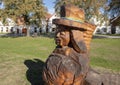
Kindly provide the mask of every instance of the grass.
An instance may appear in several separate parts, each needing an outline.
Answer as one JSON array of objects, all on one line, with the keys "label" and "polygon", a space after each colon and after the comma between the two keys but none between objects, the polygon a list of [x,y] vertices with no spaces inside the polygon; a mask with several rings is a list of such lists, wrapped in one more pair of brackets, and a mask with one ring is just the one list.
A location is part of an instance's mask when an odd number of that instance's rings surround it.
[{"label": "grass", "polygon": [[32,85],[42,85],[42,79],[41,77],[42,73],[42,69],[44,62],[49,55],[55,47],[54,40],[50,38],[42,38],[44,37],[34,38],[21,37],[19,38],[0,38],[0,85]]},{"label": "grass", "polygon": [[120,36],[120,34],[94,34],[97,35],[101,35],[112,36]]},{"label": "grass", "polygon": [[91,65],[95,67],[100,67],[108,69],[111,69],[113,71],[118,71],[119,73],[120,69],[120,43],[119,45],[120,39],[93,39],[91,45],[91,55],[90,53],[91,59],[90,57],[91,61]]},{"label": "grass", "polygon": [[[42,70],[44,63],[44,62],[55,47],[54,39],[53,38],[43,37],[32,38],[30,37],[25,37],[13,38],[7,37],[9,38],[0,38],[0,85],[43,85],[42,76]],[[97,68],[101,68],[110,69],[113,71],[120,72],[120,43],[119,45],[120,39],[93,39],[91,44],[90,57],[91,62],[90,62],[92,67]]]}]

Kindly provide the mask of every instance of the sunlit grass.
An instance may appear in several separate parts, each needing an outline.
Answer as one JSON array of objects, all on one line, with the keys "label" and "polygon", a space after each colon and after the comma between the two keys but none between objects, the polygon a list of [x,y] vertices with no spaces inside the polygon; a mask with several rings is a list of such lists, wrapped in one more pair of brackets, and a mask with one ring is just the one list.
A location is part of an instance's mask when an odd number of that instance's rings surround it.
[{"label": "sunlit grass", "polygon": [[[50,38],[45,38],[41,37],[37,38],[32,38],[23,37],[19,38],[0,38],[0,55],[4,55],[8,56],[6,55],[11,55],[15,57],[17,55],[18,55],[30,58],[34,57],[41,58],[43,60],[47,59],[46,58],[51,52],[55,47],[54,40]],[[7,59],[9,57],[2,57]]]},{"label": "sunlit grass", "polygon": [[91,58],[90,61],[91,59],[91,65],[97,67],[102,67],[107,69],[111,69],[116,71],[120,71],[120,43],[119,45],[120,39],[94,39],[92,40],[91,49],[91,56],[90,54]]}]

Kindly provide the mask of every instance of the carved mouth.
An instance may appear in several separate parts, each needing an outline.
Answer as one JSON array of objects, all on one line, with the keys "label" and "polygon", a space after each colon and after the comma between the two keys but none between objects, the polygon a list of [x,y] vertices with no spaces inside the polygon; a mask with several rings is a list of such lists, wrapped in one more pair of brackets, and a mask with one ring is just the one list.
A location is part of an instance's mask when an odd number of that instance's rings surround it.
[{"label": "carved mouth", "polygon": [[58,38],[56,38],[56,43],[57,45],[61,43],[59,42],[62,41]]}]

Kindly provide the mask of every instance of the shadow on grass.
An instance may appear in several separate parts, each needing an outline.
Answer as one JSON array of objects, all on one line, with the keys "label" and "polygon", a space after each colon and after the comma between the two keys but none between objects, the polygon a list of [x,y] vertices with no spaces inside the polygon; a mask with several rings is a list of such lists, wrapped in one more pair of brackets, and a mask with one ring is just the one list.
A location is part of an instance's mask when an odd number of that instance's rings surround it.
[{"label": "shadow on grass", "polygon": [[42,72],[44,64],[44,62],[38,59],[33,59],[35,60],[25,60],[24,63],[27,67],[29,69],[26,71],[26,75],[27,79],[31,84],[32,85],[44,85],[44,83],[42,77]]}]

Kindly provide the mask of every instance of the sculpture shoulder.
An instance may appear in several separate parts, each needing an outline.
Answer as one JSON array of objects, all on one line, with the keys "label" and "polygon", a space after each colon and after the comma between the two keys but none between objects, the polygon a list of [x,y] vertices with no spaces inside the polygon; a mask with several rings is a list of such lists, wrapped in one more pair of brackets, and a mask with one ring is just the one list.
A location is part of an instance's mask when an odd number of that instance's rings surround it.
[{"label": "sculpture shoulder", "polygon": [[[61,85],[67,80],[67,82],[69,82],[70,84],[68,85],[72,85],[71,84],[70,82],[75,81],[74,79],[80,78],[84,76],[83,75],[85,76],[86,72],[85,69],[86,71],[86,64],[81,64],[82,60],[80,63],[79,57],[80,55],[71,48],[67,47],[69,48],[56,48],[53,52],[48,58],[46,62],[44,68],[44,72],[43,70],[45,80],[52,83],[53,84],[57,85],[62,82],[63,83],[59,85]],[[53,81],[57,81],[59,82],[57,84]],[[46,76],[49,75],[51,76]],[[85,67],[82,67],[83,66]]]},{"label": "sculpture shoulder", "polygon": [[75,78],[79,78],[79,77],[81,78],[82,77],[81,72],[81,65],[79,64],[75,61],[69,57],[62,54],[52,53],[47,60],[45,64],[43,72],[44,80],[46,80],[46,82],[50,82],[51,84],[52,85],[52,84],[57,85],[63,85],[65,83],[69,83],[69,85],[73,85],[71,84],[73,83]]},{"label": "sculpture shoulder", "polygon": [[[78,61],[77,61],[73,59],[69,56],[68,56],[61,54],[56,53],[52,53],[49,57],[46,62],[46,66],[45,64],[47,71],[49,68],[49,71],[52,71],[55,75],[58,70],[63,73],[67,73],[68,72],[73,73],[71,74],[76,76],[80,74],[81,70],[81,66]],[[76,72],[77,70],[77,74]]]}]

